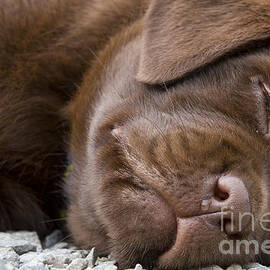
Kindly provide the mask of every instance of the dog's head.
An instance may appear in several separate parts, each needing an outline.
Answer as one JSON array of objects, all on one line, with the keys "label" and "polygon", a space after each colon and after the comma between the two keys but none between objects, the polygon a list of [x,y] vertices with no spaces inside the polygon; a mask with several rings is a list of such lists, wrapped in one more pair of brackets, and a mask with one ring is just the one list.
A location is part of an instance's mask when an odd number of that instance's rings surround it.
[{"label": "dog's head", "polygon": [[[87,75],[78,95],[71,107],[73,125],[72,146],[74,170],[69,181],[71,200],[68,223],[75,241],[85,247],[96,246],[102,252],[112,252],[123,268],[138,262],[148,267],[155,264],[164,269],[169,268],[193,267],[212,264],[226,265],[236,262],[243,263],[263,258],[267,252],[265,240],[270,236],[266,219],[269,208],[269,167],[270,67],[270,50],[267,46],[270,35],[270,4],[266,1],[211,1],[153,0],[143,20],[132,25],[113,39],[105,51],[100,55],[95,67]],[[94,106],[92,100],[94,91],[99,93]]]}]

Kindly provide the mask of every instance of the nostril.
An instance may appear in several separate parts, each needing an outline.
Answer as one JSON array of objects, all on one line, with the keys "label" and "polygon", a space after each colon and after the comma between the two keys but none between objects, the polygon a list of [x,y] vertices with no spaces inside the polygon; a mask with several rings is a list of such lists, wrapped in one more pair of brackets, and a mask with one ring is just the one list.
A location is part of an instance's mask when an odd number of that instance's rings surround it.
[{"label": "nostril", "polygon": [[214,196],[216,200],[220,201],[224,201],[228,199],[229,197],[229,193],[219,185],[219,182],[217,182],[214,192]]},{"label": "nostril", "polygon": [[245,213],[250,213],[251,208],[250,210],[249,194],[247,189],[241,179],[232,175],[227,175],[222,177],[217,181],[215,191],[215,199],[218,206],[218,203],[221,207],[221,215],[222,227],[227,235],[234,236],[243,231],[247,227],[250,222],[250,216],[245,217]]}]

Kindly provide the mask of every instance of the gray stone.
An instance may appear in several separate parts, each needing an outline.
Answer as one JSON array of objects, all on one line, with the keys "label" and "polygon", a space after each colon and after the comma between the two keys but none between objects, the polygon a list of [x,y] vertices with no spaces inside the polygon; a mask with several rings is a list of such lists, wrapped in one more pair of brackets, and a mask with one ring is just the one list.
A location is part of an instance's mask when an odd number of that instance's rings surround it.
[{"label": "gray stone", "polygon": [[88,264],[88,262],[84,259],[80,258],[76,258],[78,259],[73,260],[71,264],[67,267],[67,270],[83,270],[87,268]]},{"label": "gray stone", "polygon": [[57,243],[63,239],[63,234],[60,230],[56,230],[53,232],[45,238],[44,243],[44,248],[50,248],[57,244],[59,244]]},{"label": "gray stone", "polygon": [[87,255],[86,259],[88,262],[88,266],[92,268],[94,267],[97,260],[97,252],[95,248],[92,248],[88,255]]},{"label": "gray stone", "polygon": [[17,254],[21,255],[28,252],[33,251],[37,251],[37,246],[25,241],[21,240],[21,241],[14,242],[13,246],[12,246],[14,250]]},{"label": "gray stone", "polygon": [[24,240],[12,240],[8,241],[0,239],[0,248],[6,247],[7,248],[12,247],[16,253],[20,255],[30,251],[37,251],[37,246],[28,242]]}]

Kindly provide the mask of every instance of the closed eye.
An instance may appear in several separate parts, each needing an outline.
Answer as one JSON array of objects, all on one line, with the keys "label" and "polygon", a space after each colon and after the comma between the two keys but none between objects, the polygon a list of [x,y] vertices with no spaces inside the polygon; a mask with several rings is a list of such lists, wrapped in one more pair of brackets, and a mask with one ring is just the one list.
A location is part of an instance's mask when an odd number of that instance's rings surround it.
[{"label": "closed eye", "polygon": [[257,105],[257,110],[256,108],[257,113],[257,117],[258,128],[257,133],[264,135],[270,134],[270,89],[268,85],[265,81],[263,77],[259,75],[259,76],[250,77],[254,88],[257,101],[256,103]]},{"label": "closed eye", "polygon": [[259,81],[259,85],[261,90],[264,97],[265,109],[266,117],[265,122],[266,120],[266,133],[268,134],[270,133],[269,126],[270,110],[270,90],[267,84],[263,82]]}]

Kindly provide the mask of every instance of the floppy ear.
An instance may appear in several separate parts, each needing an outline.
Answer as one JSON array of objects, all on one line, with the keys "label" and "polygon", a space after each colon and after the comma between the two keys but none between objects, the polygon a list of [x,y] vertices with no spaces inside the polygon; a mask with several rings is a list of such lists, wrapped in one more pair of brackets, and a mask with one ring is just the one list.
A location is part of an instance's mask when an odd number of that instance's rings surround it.
[{"label": "floppy ear", "polygon": [[216,1],[212,0],[152,0],[146,15],[142,38],[143,38],[138,72],[136,77],[139,81],[151,84],[156,84],[177,79],[197,69],[218,59],[223,56],[241,49],[246,49],[252,47],[256,41],[261,41],[270,38],[270,0],[220,0]]}]

